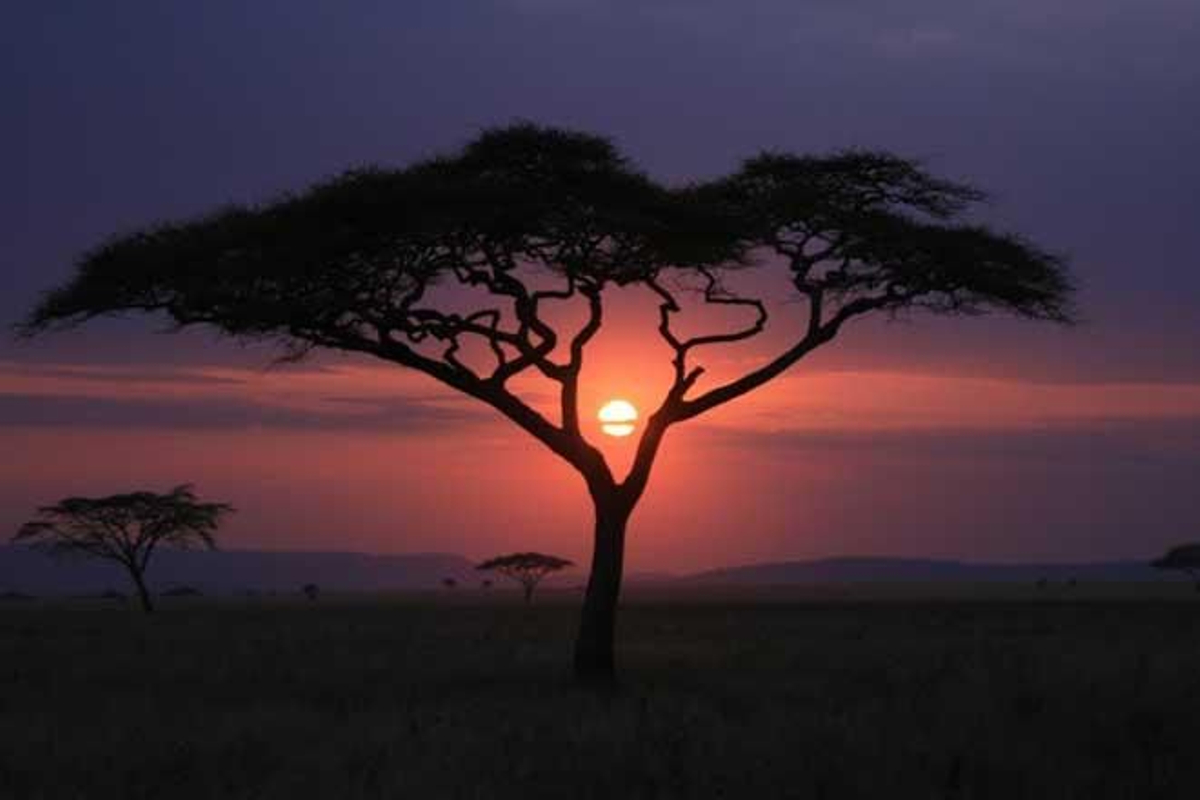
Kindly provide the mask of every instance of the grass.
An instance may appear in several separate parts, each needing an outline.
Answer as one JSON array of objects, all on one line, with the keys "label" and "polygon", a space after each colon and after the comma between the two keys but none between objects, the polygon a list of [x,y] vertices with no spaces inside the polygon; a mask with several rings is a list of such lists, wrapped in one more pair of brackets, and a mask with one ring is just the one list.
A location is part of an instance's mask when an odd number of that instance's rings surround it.
[{"label": "grass", "polygon": [[1200,782],[1200,606],[1183,586],[1170,586],[1143,597],[1130,589],[1097,596],[968,593],[940,598],[909,592],[724,593],[687,597],[655,593],[631,596],[621,619],[622,690],[610,699],[575,689],[567,678],[576,607],[568,596],[532,606],[475,596],[324,598],[319,602],[190,600],[169,604],[154,618],[90,603],[22,603],[0,608],[0,798],[493,798],[794,797],[817,798],[1192,798]]}]

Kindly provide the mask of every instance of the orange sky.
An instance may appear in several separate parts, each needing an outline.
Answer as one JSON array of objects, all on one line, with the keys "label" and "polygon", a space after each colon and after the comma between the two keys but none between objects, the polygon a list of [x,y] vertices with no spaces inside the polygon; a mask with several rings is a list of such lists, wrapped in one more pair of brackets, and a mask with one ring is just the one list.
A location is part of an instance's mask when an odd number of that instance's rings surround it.
[{"label": "orange sky", "polygon": [[[630,569],[676,571],[753,561],[866,553],[1003,559],[1140,557],[1183,535],[1166,522],[1195,517],[1196,499],[1184,486],[1196,463],[1200,386],[1189,384],[1076,384],[886,371],[807,371],[801,368],[749,398],[671,431],[648,493],[631,526]],[[204,496],[233,501],[242,511],[225,530],[225,546],[398,552],[451,551],[478,558],[508,549],[541,549],[584,560],[588,546],[588,502],[581,481],[536,442],[489,411],[405,370],[353,358],[265,369],[0,363],[0,432],[8,455],[0,464],[0,526],[13,527],[37,503],[76,493],[95,494],[193,481]],[[655,381],[641,379],[633,349],[593,368],[583,407],[589,419],[608,396],[628,397],[645,412]],[[602,438],[591,430],[615,462],[627,458],[633,443]]]}]

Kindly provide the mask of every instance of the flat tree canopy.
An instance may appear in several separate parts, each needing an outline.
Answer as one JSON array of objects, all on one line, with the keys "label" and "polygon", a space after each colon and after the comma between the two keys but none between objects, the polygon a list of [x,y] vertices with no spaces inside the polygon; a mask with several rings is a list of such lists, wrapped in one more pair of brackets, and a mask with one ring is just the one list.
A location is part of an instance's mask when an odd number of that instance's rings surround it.
[{"label": "flat tree canopy", "polygon": [[12,540],[55,556],[81,556],[117,562],[127,570],[138,591],[144,610],[150,612],[154,607],[145,580],[145,572],[156,549],[162,546],[186,549],[196,547],[216,549],[215,533],[223,517],[233,512],[232,506],[222,503],[205,503],[198,500],[191,486],[181,485],[164,494],[142,491],[95,498],[71,497],[38,509],[37,518],[22,525]]},{"label": "flat tree canopy", "polygon": [[522,586],[526,602],[531,601],[533,592],[542,579],[554,572],[573,566],[573,562],[559,557],[535,552],[522,552],[494,557],[479,564],[476,569],[483,571],[495,571],[518,582]]},{"label": "flat tree canopy", "polygon": [[[293,358],[319,347],[362,353],[414,369],[487,404],[529,433],[578,471],[593,498],[596,517],[593,564],[575,659],[581,672],[612,674],[611,645],[628,518],[643,493],[666,430],[762,386],[832,339],[852,318],[917,310],[966,316],[996,311],[1036,320],[1069,321],[1072,286],[1062,259],[1014,234],[995,231],[973,220],[970,211],[984,196],[972,186],[934,176],[919,163],[884,152],[854,150],[818,156],[762,152],[725,177],[681,186],[666,186],[638,171],[606,138],[521,123],[485,132],[458,152],[399,168],[361,168],[266,205],[229,207],[196,219],[162,224],[110,240],[84,255],[74,278],[45,297],[24,324],[26,334],[110,314],[160,311],[180,326],[203,324],[239,338],[278,340]],[[642,427],[632,468],[619,477],[581,429],[577,397],[586,347],[603,326],[607,288],[640,286],[658,299],[657,335],[672,351],[672,384]],[[730,275],[758,267],[783,276],[793,302],[781,306],[800,332],[785,348],[728,381],[701,388],[698,349],[751,339],[766,330],[770,314],[766,300],[730,291]],[[685,287],[694,289],[701,303],[744,315],[739,327],[686,336],[675,325]],[[544,414],[519,395],[511,379],[528,372],[556,388],[558,414]],[[574,303],[584,321],[567,329],[554,323],[548,308]]]}]

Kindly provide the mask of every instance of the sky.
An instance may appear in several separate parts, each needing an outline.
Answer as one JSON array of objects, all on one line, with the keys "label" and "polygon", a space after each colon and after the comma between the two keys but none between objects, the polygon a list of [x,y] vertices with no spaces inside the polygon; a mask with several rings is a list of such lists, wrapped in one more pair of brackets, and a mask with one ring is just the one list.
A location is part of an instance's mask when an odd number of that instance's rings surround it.
[{"label": "sky", "polygon": [[[990,191],[980,218],[1070,257],[1081,324],[1067,328],[1003,319],[909,318],[861,323],[757,395],[672,431],[629,535],[630,569],[685,571],[728,564],[841,555],[929,556],[1008,561],[1151,558],[1171,543],[1200,538],[1200,165],[1200,5],[1191,0],[846,1],[479,0],[433,3],[207,2],[202,4],[56,2],[8,2],[0,13],[0,327],[18,322],[44,291],[67,278],[78,255],[110,235],[234,202],[260,202],[366,162],[397,166],[460,146],[487,127],[523,119],[610,135],[641,168],[665,182],[715,177],[763,149],[819,153],[852,146],[889,149]],[[38,506],[66,496],[195,483],[201,496],[230,501],[241,510],[222,533],[225,547],[459,553],[472,557],[534,548],[585,561],[591,544],[583,483],[541,446],[492,413],[394,365],[332,354],[281,366],[270,348],[241,346],[201,331],[166,336],[162,319],[107,321],[25,342],[0,335],[0,530],[13,529]],[[648,403],[663,368],[646,297],[630,296],[589,371],[584,414],[612,396]],[[717,374],[767,356],[785,334],[775,329],[752,347],[713,356]],[[605,450],[619,463],[628,445],[609,441]]]}]

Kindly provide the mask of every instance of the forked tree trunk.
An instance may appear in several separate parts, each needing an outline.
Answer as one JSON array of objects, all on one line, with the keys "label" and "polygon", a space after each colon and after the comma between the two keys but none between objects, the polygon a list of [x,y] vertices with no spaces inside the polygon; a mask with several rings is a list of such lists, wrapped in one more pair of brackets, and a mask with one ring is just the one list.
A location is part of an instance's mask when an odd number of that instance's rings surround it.
[{"label": "forked tree trunk", "polygon": [[148,614],[153,612],[154,608],[150,593],[141,573],[134,569],[130,569],[130,573],[135,584],[143,611]]},{"label": "forked tree trunk", "polygon": [[621,586],[626,527],[632,508],[615,498],[595,498],[595,526],[593,559],[584,601],[575,652],[574,665],[576,678],[587,683],[606,685],[612,684],[615,678],[614,641],[617,605]]}]

